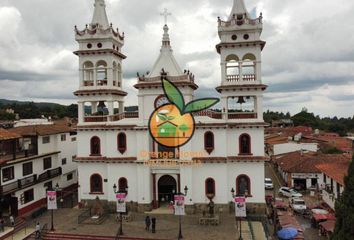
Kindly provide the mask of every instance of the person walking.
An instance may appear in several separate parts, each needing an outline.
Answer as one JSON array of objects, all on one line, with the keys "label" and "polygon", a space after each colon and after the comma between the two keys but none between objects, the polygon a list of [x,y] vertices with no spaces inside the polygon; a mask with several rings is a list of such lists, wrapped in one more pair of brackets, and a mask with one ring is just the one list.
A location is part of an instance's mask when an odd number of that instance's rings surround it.
[{"label": "person walking", "polygon": [[149,216],[146,216],[145,220],[145,224],[146,228],[144,228],[148,231],[150,231],[151,220]]},{"label": "person walking", "polygon": [[9,218],[10,220],[11,225],[13,228],[15,224],[15,220],[12,214]]},{"label": "person walking", "polygon": [[38,221],[35,227],[35,233],[36,239],[39,239],[40,235],[40,224]]},{"label": "person walking", "polygon": [[151,220],[152,224],[152,233],[156,233],[156,219],[154,216]]}]

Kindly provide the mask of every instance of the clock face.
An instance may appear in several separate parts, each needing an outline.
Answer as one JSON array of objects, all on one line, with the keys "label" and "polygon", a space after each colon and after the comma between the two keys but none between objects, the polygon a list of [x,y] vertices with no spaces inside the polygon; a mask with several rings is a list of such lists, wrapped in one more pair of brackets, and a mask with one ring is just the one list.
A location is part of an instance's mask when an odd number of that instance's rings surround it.
[{"label": "clock face", "polygon": [[155,99],[154,106],[156,108],[158,108],[163,105],[170,103],[168,99],[165,95],[161,95],[159,96]]}]

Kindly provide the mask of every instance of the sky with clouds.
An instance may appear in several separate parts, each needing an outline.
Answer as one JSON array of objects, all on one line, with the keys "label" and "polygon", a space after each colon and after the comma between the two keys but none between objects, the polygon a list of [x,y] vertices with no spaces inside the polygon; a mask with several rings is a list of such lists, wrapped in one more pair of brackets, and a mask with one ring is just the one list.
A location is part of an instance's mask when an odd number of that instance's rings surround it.
[{"label": "sky with clouds", "polygon": [[[305,106],[311,111],[322,116],[339,116],[346,117],[354,115],[354,1],[350,0],[244,0],[248,9],[255,16],[262,12],[264,20],[263,40],[267,41],[262,60],[263,82],[270,86],[265,94],[264,108],[269,110],[297,113]],[[86,23],[91,22],[94,0],[0,0],[0,98],[19,100],[47,101],[65,104],[75,103],[75,97],[72,93],[78,88],[78,58],[72,53],[78,46],[74,39],[74,25],[83,30]],[[217,16],[226,19],[230,12],[233,0],[145,0],[106,0],[109,21],[121,31],[125,32],[125,45],[122,52],[129,57],[124,61],[124,78],[126,90],[129,94],[126,100],[126,105],[137,105],[136,90],[132,87],[136,82],[136,72],[145,72],[150,70],[159,53],[162,35],[163,19],[159,14],[167,7],[173,15],[169,19],[170,35],[175,55],[182,69],[191,69],[196,76],[196,83],[201,87],[195,94],[200,97],[217,94],[213,88],[220,84],[220,60],[215,48],[219,41],[217,34]]]}]

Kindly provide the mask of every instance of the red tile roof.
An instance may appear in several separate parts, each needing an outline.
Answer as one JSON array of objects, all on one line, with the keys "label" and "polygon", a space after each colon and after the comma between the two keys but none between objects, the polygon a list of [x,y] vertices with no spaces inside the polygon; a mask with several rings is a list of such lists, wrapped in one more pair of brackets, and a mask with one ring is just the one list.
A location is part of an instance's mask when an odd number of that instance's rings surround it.
[{"label": "red tile roof", "polygon": [[13,132],[11,132],[2,128],[0,128],[0,140],[9,140],[14,139],[21,138],[21,136]]},{"label": "red tile roof", "polygon": [[342,161],[326,163],[316,165],[317,169],[337,182],[343,186],[344,186],[344,177],[347,175],[350,162],[350,160],[346,160],[348,161]]},{"label": "red tile roof", "polygon": [[71,132],[75,131],[70,127],[64,124],[54,124],[52,125],[40,125],[26,126],[9,129],[10,132],[18,134],[24,136],[35,136],[39,135],[41,136],[57,134]]},{"label": "red tile roof", "polygon": [[273,161],[277,163],[281,168],[284,172],[293,173],[319,173],[322,171],[316,166],[322,164],[337,163],[348,162],[352,157],[348,154],[324,154],[312,152],[305,153],[301,153],[301,151],[297,151],[293,152],[275,156],[273,157]]}]

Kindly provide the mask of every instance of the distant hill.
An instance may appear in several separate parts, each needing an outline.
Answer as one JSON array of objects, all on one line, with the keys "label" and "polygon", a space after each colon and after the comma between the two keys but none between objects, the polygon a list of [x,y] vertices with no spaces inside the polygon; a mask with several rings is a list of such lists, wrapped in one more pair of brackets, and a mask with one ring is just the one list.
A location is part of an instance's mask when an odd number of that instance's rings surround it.
[{"label": "distant hill", "polygon": [[3,105],[10,105],[14,104],[21,105],[25,105],[31,103],[32,103],[38,107],[48,107],[61,106],[65,106],[56,103],[44,102],[38,102],[24,101],[10,100],[4,99],[0,99],[0,106]]}]

